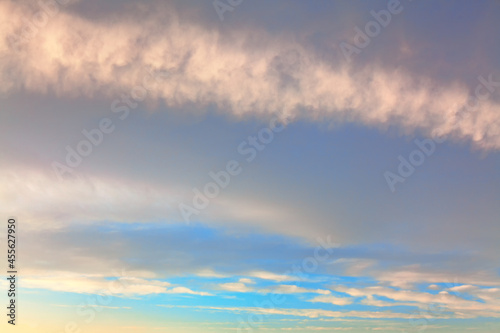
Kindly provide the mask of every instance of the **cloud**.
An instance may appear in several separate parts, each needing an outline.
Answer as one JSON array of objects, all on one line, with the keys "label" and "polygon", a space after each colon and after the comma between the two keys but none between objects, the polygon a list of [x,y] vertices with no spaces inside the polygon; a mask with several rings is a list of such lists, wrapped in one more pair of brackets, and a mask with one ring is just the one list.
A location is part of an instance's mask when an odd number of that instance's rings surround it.
[{"label": "cloud", "polygon": [[[19,43],[25,17],[29,17],[31,9],[11,1],[3,1],[0,5],[0,21],[5,22],[0,37],[0,76],[2,91],[6,93],[23,90],[31,93],[54,94],[58,96],[115,97],[125,92],[138,94],[146,77],[167,71],[169,76],[156,85],[148,95],[150,101],[161,100],[169,107],[175,108],[195,104],[199,111],[214,104],[219,111],[238,118],[245,116],[266,117],[278,112],[287,121],[304,118],[315,121],[356,122],[372,127],[398,126],[405,134],[419,130],[430,136],[448,135],[456,139],[467,139],[482,148],[496,150],[500,148],[500,120],[498,116],[499,104],[492,99],[484,98],[477,100],[477,107],[470,111],[467,104],[476,85],[469,87],[458,79],[445,85],[439,81],[402,68],[392,69],[377,65],[355,68],[342,62],[327,62],[305,46],[289,37],[272,35],[256,27],[226,31],[205,28],[190,21],[181,21],[175,9],[153,2],[148,6],[137,3],[128,5],[115,20],[105,22],[78,15],[78,11],[61,11],[52,17],[35,37]],[[497,77],[491,77],[492,82],[490,89],[498,88]],[[140,22],[133,20],[134,15],[144,18]],[[487,93],[483,86],[481,96]],[[462,117],[466,109],[468,117]]]},{"label": "cloud", "polygon": [[262,293],[285,294],[295,294],[312,293],[324,295],[329,295],[331,291],[323,289],[318,289],[306,288],[295,285],[279,285],[268,288],[265,288],[258,291]]},{"label": "cloud", "polygon": [[[443,290],[436,294],[418,291],[396,289],[379,286],[374,286],[363,288],[351,288],[343,286],[335,286],[331,288],[336,291],[342,292],[354,297],[366,297],[361,302],[362,304],[380,307],[387,307],[399,305],[411,306],[415,306],[426,309],[429,311],[439,305],[439,310],[433,310],[435,316],[440,317],[445,314],[451,312],[458,318],[495,317],[500,317],[500,304],[499,300],[500,293],[498,288],[480,288],[476,286],[470,286],[466,285],[449,288],[450,292]],[[466,289],[468,294],[476,297],[475,301],[464,298],[465,294],[457,291]],[[374,296],[388,298],[392,302],[382,301],[374,298]],[[478,297],[482,301],[477,301]]]},{"label": "cloud", "polygon": [[[168,216],[172,216],[176,209],[172,206],[176,191],[172,188],[160,188],[151,186],[145,183],[129,181],[127,183],[94,177],[84,178],[76,178],[64,181],[58,181],[55,177],[31,168],[26,168],[23,177],[13,170],[6,170],[1,177],[4,185],[0,190],[0,198],[3,198],[2,205],[9,205],[13,211],[21,212],[26,227],[45,228],[56,228],[76,222],[88,222],[108,220],[118,220],[124,222],[136,222],[142,220],[159,220]],[[149,207],[148,212],[144,210],[145,205]],[[34,201],[39,204],[33,205]]]},{"label": "cloud", "polygon": [[[229,276],[227,275],[217,273],[211,269],[201,269],[197,274],[197,276],[204,277],[221,278],[225,278]],[[242,282],[244,281],[239,280]]]},{"label": "cloud", "polygon": [[[117,310],[120,309],[133,309],[130,307],[124,307],[108,306],[102,305],[88,304],[84,306],[87,307],[96,308],[113,309]],[[50,304],[51,306],[62,307],[69,307],[71,308],[76,307],[80,308],[82,306],[80,305],[74,305],[56,304]]]},{"label": "cloud", "polygon": [[357,276],[361,275],[367,269],[375,265],[377,261],[372,259],[356,258],[340,258],[333,261],[332,264],[341,265],[346,267],[346,274]]},{"label": "cloud", "polygon": [[188,294],[204,296],[211,296],[213,295],[207,292],[197,292],[185,287],[174,287],[174,288],[167,290],[166,293],[173,294]]},{"label": "cloud", "polygon": [[318,296],[308,301],[314,303],[318,302],[325,303],[329,303],[335,305],[339,305],[341,306],[350,304],[353,302],[352,298],[344,297],[337,297],[330,295],[326,296]]},{"label": "cloud", "polygon": [[87,275],[77,274],[70,272],[55,272],[51,274],[41,273],[34,275],[24,275],[21,281],[23,288],[32,289],[41,289],[66,292],[103,295],[110,295],[120,297],[131,297],[155,294],[188,294],[204,296],[209,296],[212,294],[205,292],[197,292],[185,287],[178,286],[170,288],[171,284],[165,281],[137,278],[133,277],[122,276],[115,277],[107,277],[96,275]]},{"label": "cloud", "polygon": [[165,293],[170,283],[154,280],[147,280],[135,278],[121,277],[115,280],[106,280],[105,277],[93,276],[88,276],[65,272],[61,272],[50,275],[43,275],[27,276],[22,279],[23,287],[33,289],[43,289],[77,293],[98,294],[103,295],[107,294],[126,295],[130,296],[137,295],[143,295]]},{"label": "cloud", "polygon": [[295,281],[299,279],[298,277],[290,276],[282,274],[277,274],[272,272],[264,271],[254,271],[246,274],[246,275],[257,278],[267,280],[271,280],[277,282],[291,281]]},{"label": "cloud", "polygon": [[244,293],[254,292],[268,294],[270,293],[275,294],[294,294],[313,293],[317,294],[326,295],[330,294],[330,290],[320,289],[311,289],[302,287],[295,285],[278,285],[264,288],[254,287],[250,287],[246,284],[254,284],[256,283],[252,280],[244,278],[236,282],[225,283],[217,285],[217,289],[233,292]]},{"label": "cloud", "polygon": [[[299,258],[304,257],[313,250],[296,242],[295,238],[254,233],[235,235],[225,228],[209,228],[199,225],[188,226],[184,224],[154,223],[136,223],[132,224],[101,222],[90,224],[73,224],[62,228],[34,230],[25,228],[23,232],[25,260],[24,264],[25,270],[29,269],[36,274],[45,270],[56,271],[69,271],[80,274],[92,274],[108,276],[116,276],[115,272],[124,269],[133,276],[154,279],[176,276],[194,275],[204,279],[218,280],[230,277],[244,279],[238,282],[250,284],[249,280],[272,281],[295,281],[293,277],[283,274]],[[275,251],[277,244],[288,247],[288,252]],[[167,261],[169,265],[158,265],[159,261]]]},{"label": "cloud", "polygon": [[375,298],[371,295],[368,295],[368,296],[360,301],[361,304],[370,306],[383,307],[389,307],[398,305],[398,306],[402,305],[415,306],[415,304],[409,303],[405,303],[397,302],[399,303],[383,301]]},{"label": "cloud", "polygon": [[[215,310],[220,311],[224,311],[238,313],[251,313],[269,315],[280,315],[313,318],[343,318],[348,317],[359,318],[363,318],[394,319],[392,318],[408,319],[412,318],[413,314],[402,313],[398,313],[387,311],[382,312],[374,311],[334,311],[318,309],[288,309],[276,308],[272,309],[270,308],[248,307],[228,307],[206,306],[176,306],[180,308],[193,308],[203,310],[211,311]],[[157,305],[160,307],[173,307],[170,305]]]},{"label": "cloud", "polygon": [[[0,95],[7,96],[4,121],[0,121],[6,163],[0,170],[0,210],[17,212],[23,236],[23,288],[90,294],[112,293],[121,297],[176,294],[208,296],[212,293],[161,280],[172,276],[233,293],[255,293],[251,297],[264,297],[268,293],[291,294],[297,308],[275,309],[232,307],[192,307],[197,310],[294,316],[305,319],[380,318],[415,319],[414,314],[383,311],[395,306],[409,306],[419,311],[437,303],[444,309],[438,318],[500,317],[498,269],[490,264],[498,259],[497,187],[493,171],[497,156],[480,161],[460,151],[460,158],[448,160],[451,145],[442,145],[433,170],[420,168],[422,184],[396,197],[379,192],[380,171],[403,147],[397,143],[387,149],[378,143],[359,150],[372,136],[366,128],[395,129],[404,134],[447,135],[453,140],[470,142],[483,149],[500,149],[499,99],[496,91],[499,76],[484,58],[483,43],[467,44],[477,36],[485,42],[498,25],[485,24],[483,12],[470,22],[484,21],[468,37],[454,24],[422,27],[440,36],[445,29],[460,37],[458,58],[478,52],[465,70],[461,63],[433,56],[440,37],[423,46],[401,25],[387,29],[388,37],[380,36],[362,56],[363,60],[349,64],[325,52],[333,40],[349,38],[352,27],[338,27],[339,10],[325,21],[287,31],[282,21],[267,27],[238,17],[238,26],[223,27],[198,18],[204,7],[191,10],[158,1],[113,1],[99,14],[95,0],[63,7],[29,38],[24,35],[35,17],[38,1],[0,1]],[[200,220],[215,225],[231,225],[229,229],[179,228],[176,203],[192,199],[192,188],[210,169],[231,153],[248,129],[277,113],[290,125],[276,153],[231,184],[226,194],[214,199]],[[136,114],[105,142],[78,171],[92,176],[57,182],[45,173],[56,154],[102,116],[101,111],[117,116],[108,107],[130,95],[135,98],[147,89],[143,107],[155,111],[155,115]],[[388,240],[413,247],[417,254],[390,249],[338,247],[312,274],[305,287],[289,270],[317,260],[316,236],[329,235],[350,245]],[[308,120],[316,125],[361,124],[353,135],[318,135],[309,129]],[[198,114],[208,112],[221,114],[200,125],[179,126],[175,135],[175,113]],[[423,72],[412,58],[421,49],[432,54]],[[244,233],[257,225],[263,231],[303,237],[289,238]],[[455,68],[447,79],[430,70],[442,66],[445,71]],[[223,293],[227,303],[235,304],[244,296]],[[340,297],[325,288],[324,281],[335,282],[334,291],[348,296]],[[117,266],[132,269],[123,276],[111,273]],[[343,311],[330,311],[333,305],[349,307]],[[457,254],[438,252],[444,249],[464,251]],[[466,106],[480,96],[477,107]],[[348,311],[376,307],[376,311]],[[442,38],[447,47],[456,42]],[[491,93],[484,99],[476,92]],[[324,25],[327,30],[310,31]],[[19,168],[24,162],[33,168]],[[390,55],[377,62],[381,54]]]},{"label": "cloud", "polygon": [[241,293],[245,293],[253,291],[253,288],[251,288],[240,282],[235,282],[237,283],[224,283],[219,285],[219,288],[226,291],[237,292]]},{"label": "cloud", "polygon": [[405,290],[398,290],[379,286],[375,286],[363,288],[350,288],[341,286],[331,287],[336,291],[345,293],[355,297],[374,296],[372,295],[382,296],[397,301],[409,301],[413,302],[426,303],[426,304],[435,302],[448,303],[456,302],[459,299],[455,296],[450,295],[446,293],[436,295],[428,293]]},{"label": "cloud", "polygon": [[457,270],[451,268],[447,270],[444,266],[440,269],[430,269],[418,264],[388,268],[384,270],[377,268],[370,273],[378,280],[383,281],[395,287],[408,288],[418,283],[445,283],[449,285],[460,284],[470,284],[488,286],[500,284],[500,279],[496,273],[492,270],[464,271],[462,266]]},{"label": "cloud", "polygon": [[[89,176],[78,176],[70,179],[60,180],[53,174],[31,167],[20,167],[15,170],[11,168],[0,168],[1,173],[0,180],[4,185],[0,189],[1,207],[8,207],[13,211],[21,212],[21,216],[27,228],[59,228],[76,223],[89,223],[103,221],[119,221],[123,223],[170,221],[183,221],[178,209],[179,202],[190,202],[181,194],[188,192],[191,188],[171,183],[161,184],[129,179],[114,179],[109,177]],[[217,220],[221,218],[244,221],[266,221],[270,219],[283,219],[288,215],[265,202],[251,201],[240,198],[215,198],[207,212],[209,219]],[[191,192],[187,198],[192,199]]]}]

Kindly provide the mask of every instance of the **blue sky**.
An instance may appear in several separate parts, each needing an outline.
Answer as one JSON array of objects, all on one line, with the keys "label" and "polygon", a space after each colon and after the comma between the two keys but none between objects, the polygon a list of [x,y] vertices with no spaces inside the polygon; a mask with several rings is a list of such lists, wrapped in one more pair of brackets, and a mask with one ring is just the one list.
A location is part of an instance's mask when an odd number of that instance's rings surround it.
[{"label": "blue sky", "polygon": [[[22,332],[195,332],[216,331],[257,332],[290,330],[307,333],[316,331],[495,332],[500,328],[499,206],[500,192],[500,87],[498,1],[368,1],[255,1],[229,2],[191,1],[67,1],[35,3],[9,0],[0,3],[0,208],[4,220],[15,215],[19,225],[20,288],[18,329]],[[385,16],[385,24],[377,23],[374,15]]]}]

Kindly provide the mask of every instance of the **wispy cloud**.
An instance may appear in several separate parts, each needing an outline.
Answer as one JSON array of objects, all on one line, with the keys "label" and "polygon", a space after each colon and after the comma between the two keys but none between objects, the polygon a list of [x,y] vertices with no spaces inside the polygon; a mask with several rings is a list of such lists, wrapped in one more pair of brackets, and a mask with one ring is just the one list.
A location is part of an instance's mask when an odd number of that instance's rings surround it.
[{"label": "wispy cloud", "polygon": [[310,302],[317,303],[327,303],[335,305],[347,305],[352,303],[353,302],[352,298],[346,297],[337,297],[330,295],[326,296],[318,296],[310,300]]},{"label": "wispy cloud", "polygon": [[248,276],[266,280],[269,280],[277,282],[291,281],[295,281],[299,278],[295,276],[290,276],[282,274],[277,274],[272,272],[264,271],[254,271],[252,272],[247,273]]},{"label": "wispy cloud", "polygon": [[103,276],[92,276],[77,274],[69,272],[58,272],[50,275],[45,274],[29,275],[22,278],[23,288],[34,289],[42,289],[75,293],[122,296],[129,297],[140,296],[154,294],[188,294],[204,296],[209,296],[212,294],[205,292],[198,292],[182,286],[171,286],[170,282],[130,277],[111,277],[111,279]]},{"label": "wispy cloud", "polygon": [[[317,318],[321,317],[328,318],[344,318],[348,317],[361,318],[398,318],[407,319],[411,318],[411,315],[406,313],[398,313],[387,311],[382,312],[374,311],[334,311],[318,309],[281,309],[277,308],[273,309],[268,308],[248,307],[227,307],[205,306],[179,306],[185,308],[193,308],[210,311],[212,310],[239,313],[244,313],[248,312],[257,314],[274,315],[282,315],[311,318]],[[159,305],[157,306],[170,308],[172,305]]]}]

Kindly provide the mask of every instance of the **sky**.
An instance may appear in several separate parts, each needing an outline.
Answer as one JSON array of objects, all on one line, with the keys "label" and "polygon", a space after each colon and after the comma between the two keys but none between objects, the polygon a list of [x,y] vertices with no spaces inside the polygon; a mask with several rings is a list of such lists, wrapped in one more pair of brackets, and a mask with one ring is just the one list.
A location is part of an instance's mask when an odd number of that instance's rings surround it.
[{"label": "sky", "polygon": [[0,240],[7,243],[9,217],[16,220],[17,289],[15,326],[8,322],[7,246],[2,246],[2,332],[170,332],[175,333],[220,332],[414,332],[496,332],[500,330],[500,38],[500,1],[391,1],[135,0],[0,0]]}]

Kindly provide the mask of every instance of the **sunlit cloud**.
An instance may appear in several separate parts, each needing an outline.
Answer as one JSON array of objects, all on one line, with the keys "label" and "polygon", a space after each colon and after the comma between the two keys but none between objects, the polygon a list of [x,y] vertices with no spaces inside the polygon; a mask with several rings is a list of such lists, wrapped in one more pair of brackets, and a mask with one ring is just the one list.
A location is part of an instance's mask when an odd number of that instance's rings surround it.
[{"label": "sunlit cloud", "polygon": [[[316,54],[299,43],[275,36],[258,29],[253,31],[233,30],[225,33],[180,21],[174,9],[156,2],[149,4],[156,9],[145,14],[143,5],[130,6],[121,20],[105,23],[78,16],[76,12],[63,11],[51,18],[44,28],[36,37],[20,43],[18,34],[23,28],[23,17],[30,15],[30,9],[10,1],[0,3],[0,16],[9,29],[2,29],[0,51],[3,55],[0,69],[3,93],[15,92],[21,89],[36,93],[50,93],[59,96],[84,96],[90,98],[100,95],[118,96],[121,91],[133,92],[134,87],[139,87],[135,94],[144,95],[144,77],[168,73],[168,78],[160,83],[154,82],[155,91],[149,94],[152,100],[161,99],[167,106],[179,108],[190,103],[198,105],[199,110],[213,104],[221,111],[239,118],[245,116],[267,117],[277,112],[287,121],[303,118],[319,121],[325,119],[337,122],[355,122],[377,127],[398,126],[405,132],[423,131],[430,136],[448,136],[458,139],[466,139],[483,148],[497,150],[500,146],[500,125],[497,117],[499,106],[495,101],[484,97],[500,86],[498,78],[486,73],[478,82],[481,98],[474,97],[475,86],[470,88],[458,81],[444,86],[438,81],[401,68],[390,69],[375,65],[359,70],[341,62],[334,64],[320,60]],[[147,18],[139,24],[126,18],[139,12]]]}]

